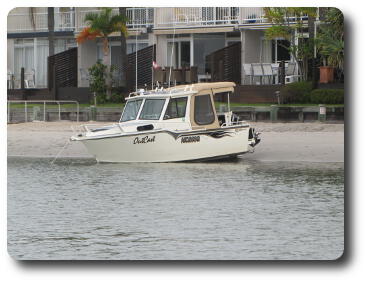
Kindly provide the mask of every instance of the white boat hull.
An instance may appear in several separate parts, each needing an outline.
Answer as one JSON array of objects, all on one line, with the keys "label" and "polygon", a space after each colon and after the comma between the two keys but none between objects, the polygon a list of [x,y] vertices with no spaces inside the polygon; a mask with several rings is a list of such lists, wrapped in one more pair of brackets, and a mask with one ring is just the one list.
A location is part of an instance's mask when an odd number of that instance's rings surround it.
[{"label": "white boat hull", "polygon": [[209,131],[193,131],[184,133],[164,131],[154,131],[135,134],[110,136],[79,139],[86,147],[91,154],[95,156],[96,160],[100,162],[171,162],[190,161],[210,159],[218,159],[232,157],[245,153],[249,150],[248,138],[249,134],[249,127],[237,127],[235,128],[225,128]]}]

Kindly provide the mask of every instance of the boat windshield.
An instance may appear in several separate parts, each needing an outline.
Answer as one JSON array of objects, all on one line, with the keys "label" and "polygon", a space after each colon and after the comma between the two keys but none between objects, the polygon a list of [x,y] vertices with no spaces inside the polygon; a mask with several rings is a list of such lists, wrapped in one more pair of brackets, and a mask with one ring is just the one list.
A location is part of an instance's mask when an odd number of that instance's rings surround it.
[{"label": "boat windshield", "polygon": [[143,108],[140,115],[139,119],[144,120],[159,120],[163,107],[165,103],[166,99],[146,99],[144,103]]},{"label": "boat windshield", "polygon": [[127,102],[123,114],[121,118],[121,121],[124,122],[128,121],[135,120],[139,111],[142,101],[142,99],[138,99],[140,100],[135,100]]}]

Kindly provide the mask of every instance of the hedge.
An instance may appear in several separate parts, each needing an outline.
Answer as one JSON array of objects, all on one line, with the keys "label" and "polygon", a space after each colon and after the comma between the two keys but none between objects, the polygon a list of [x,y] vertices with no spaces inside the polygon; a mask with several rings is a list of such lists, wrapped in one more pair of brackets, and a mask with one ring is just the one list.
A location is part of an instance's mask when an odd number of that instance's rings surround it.
[{"label": "hedge", "polygon": [[304,82],[296,82],[288,84],[282,87],[280,91],[281,96],[283,104],[292,103],[299,103],[322,104],[344,104],[344,89],[316,89],[312,90],[312,83],[303,81]]},{"label": "hedge", "polygon": [[307,103],[309,99],[309,95],[312,90],[312,84],[313,83],[304,81],[302,82],[296,82],[284,85],[281,89],[280,92],[283,103]]},{"label": "hedge", "polygon": [[344,90],[342,89],[314,89],[310,94],[310,103],[321,104],[344,104]]}]

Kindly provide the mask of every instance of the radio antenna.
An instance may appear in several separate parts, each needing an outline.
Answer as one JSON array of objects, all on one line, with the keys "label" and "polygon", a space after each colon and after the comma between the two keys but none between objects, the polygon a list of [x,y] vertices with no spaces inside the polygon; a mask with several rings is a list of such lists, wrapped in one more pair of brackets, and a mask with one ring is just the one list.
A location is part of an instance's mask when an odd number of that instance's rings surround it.
[{"label": "radio antenna", "polygon": [[[170,70],[169,74],[168,87],[170,87],[171,77],[172,70],[173,66],[173,54],[175,46],[175,20],[173,19],[173,25],[174,23],[173,30],[173,39],[172,44],[171,57],[170,64],[171,62]],[[174,17],[175,13],[173,13],[173,17]]]},{"label": "radio antenna", "polygon": [[138,56],[137,58],[138,54],[138,43],[137,45],[138,39],[137,41],[138,35],[138,31],[136,30],[135,44],[136,46],[135,45],[136,53],[135,51],[136,55],[135,62],[136,60],[135,69],[136,69],[135,72],[136,88],[136,92],[138,91],[137,86],[138,88],[138,81],[137,83],[138,77]]}]

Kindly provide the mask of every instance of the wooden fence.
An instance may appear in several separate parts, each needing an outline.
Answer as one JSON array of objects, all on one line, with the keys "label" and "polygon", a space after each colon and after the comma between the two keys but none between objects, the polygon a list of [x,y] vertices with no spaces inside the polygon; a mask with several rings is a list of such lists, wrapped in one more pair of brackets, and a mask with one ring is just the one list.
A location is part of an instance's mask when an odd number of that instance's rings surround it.
[{"label": "wooden fence", "polygon": [[229,81],[234,82],[237,84],[241,84],[241,42],[239,42],[218,50],[206,56],[206,64],[210,70],[211,78],[212,82],[221,81]]},{"label": "wooden fence", "polygon": [[152,45],[137,51],[128,55],[128,58],[127,85],[129,91],[134,91],[136,87],[136,58],[137,60],[137,75],[138,77],[137,82],[138,88],[143,88],[146,84],[149,89],[152,83],[152,62],[156,60],[156,45]]},{"label": "wooden fence", "polygon": [[77,69],[78,71],[77,64],[77,48],[71,48],[71,49],[64,51],[48,57],[48,89],[50,90],[61,87],[77,87]]}]

